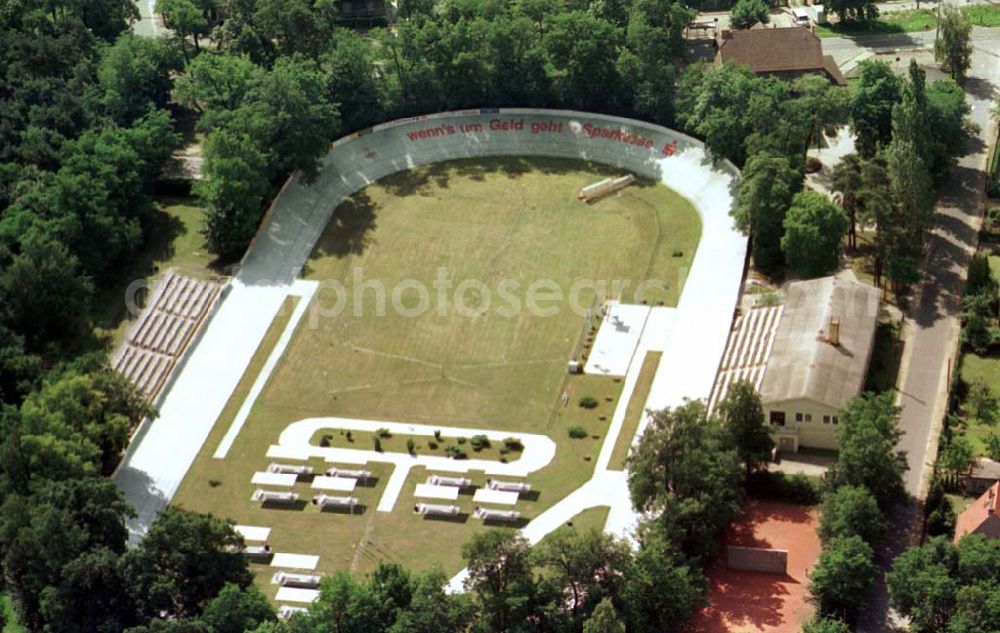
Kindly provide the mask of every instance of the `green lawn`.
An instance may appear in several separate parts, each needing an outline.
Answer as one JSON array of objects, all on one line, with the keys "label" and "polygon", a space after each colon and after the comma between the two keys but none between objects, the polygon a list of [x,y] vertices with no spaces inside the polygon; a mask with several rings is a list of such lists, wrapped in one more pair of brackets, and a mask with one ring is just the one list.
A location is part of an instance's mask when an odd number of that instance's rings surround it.
[{"label": "green lawn", "polygon": [[6,623],[2,630],[2,633],[26,633],[26,629],[16,622],[16,618],[10,598],[5,594],[0,594],[0,607],[4,612],[6,616]]},{"label": "green lawn", "polygon": [[[525,520],[533,518],[588,479],[621,391],[620,378],[568,374],[565,366],[579,338],[586,335],[583,317],[557,301],[553,316],[480,310],[471,316],[431,312],[408,318],[390,308],[376,316],[376,292],[368,290],[359,316],[350,307],[339,315],[310,319],[308,312],[225,461],[210,457],[232,416],[224,413],[174,499],[178,505],[234,518],[240,523],[273,527],[271,543],[275,550],[319,554],[322,573],[342,569],[364,574],[380,560],[398,561],[416,570],[438,565],[450,573],[461,568],[460,546],[476,531],[487,529],[476,518],[461,522],[431,521],[411,514],[414,484],[427,478],[422,468],[413,468],[393,513],[374,511],[389,473],[386,465],[368,464],[378,480],[357,494],[365,509],[353,515],[321,513],[311,506],[293,511],[263,509],[249,502],[252,472],[267,467],[266,448],[289,423],[311,416],[342,416],[547,434],[558,444],[552,464],[528,478],[534,491],[516,505]],[[390,177],[363,190],[339,208],[309,261],[306,273],[311,279],[338,280],[353,294],[352,270],[359,267],[365,280],[380,279],[390,291],[401,280],[414,279],[431,287],[438,267],[445,266],[455,284],[467,279],[482,279],[491,292],[504,279],[518,284],[511,294],[525,306],[525,288],[536,279],[551,279],[565,290],[580,280],[665,280],[642,297],[645,301],[675,305],[700,236],[700,222],[691,204],[665,187],[644,182],[589,206],[576,200],[578,188],[619,171],[577,161],[500,159],[439,164]],[[589,437],[570,440],[567,430],[582,425]],[[595,410],[577,406],[584,395],[599,400]],[[594,292],[583,292],[581,306],[594,305]],[[320,292],[316,305],[331,305],[331,294]],[[470,474],[476,486],[486,483],[483,473]],[[460,506],[471,510],[471,498],[462,496]],[[298,484],[304,498],[312,493],[307,484]],[[405,450],[405,437],[389,439]],[[331,443],[345,440],[334,430]],[[354,441],[372,443],[366,433]]]},{"label": "green lawn", "polygon": [[[1000,395],[1000,356],[982,356],[969,352],[964,354],[961,369],[961,378],[967,385],[980,380],[990,387],[995,394]],[[977,456],[986,455],[984,440],[992,433],[1000,433],[1000,428],[992,429],[972,419],[967,421],[966,435],[970,441]]]},{"label": "green lawn", "polygon": [[624,469],[627,456],[634,436],[644,413],[646,403],[662,354],[661,352],[647,352],[645,357],[631,398],[628,404],[623,425],[610,460],[608,468],[612,470],[619,470]]},{"label": "green lawn", "polygon": [[974,25],[984,27],[996,27],[1000,26],[1000,6],[989,4],[975,5],[961,8],[961,11],[966,14]]},{"label": "green lawn", "polygon": [[[820,37],[848,37],[860,35],[890,34],[932,30],[937,26],[937,15],[934,9],[920,9],[888,12],[884,13],[875,21],[866,23],[853,21],[841,24],[835,23],[816,27],[816,34]],[[961,11],[968,16],[974,25],[984,27],[1000,27],[1000,6],[990,4],[961,7]]]}]

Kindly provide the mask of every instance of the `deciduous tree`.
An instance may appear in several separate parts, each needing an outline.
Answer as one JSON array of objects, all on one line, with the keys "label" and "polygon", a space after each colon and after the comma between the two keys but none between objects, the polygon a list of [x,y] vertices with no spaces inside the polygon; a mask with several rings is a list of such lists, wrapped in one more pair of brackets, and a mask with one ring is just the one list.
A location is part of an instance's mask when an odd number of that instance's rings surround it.
[{"label": "deciduous tree", "polygon": [[738,381],[730,386],[725,399],[719,404],[719,413],[725,428],[736,448],[736,452],[745,469],[745,474],[748,478],[755,470],[767,464],[770,460],[774,444],[770,436],[760,395],[751,383],[746,381]]},{"label": "deciduous tree", "polygon": [[842,241],[849,224],[849,220],[841,209],[832,203],[822,194],[812,191],[804,191],[795,195],[784,219],[784,233],[781,239],[781,246],[786,263],[794,272],[806,277],[815,277],[822,276],[834,271],[839,267]]},{"label": "deciduous tree", "polygon": [[941,13],[938,22],[938,36],[935,41],[934,48],[935,60],[941,63],[942,67],[957,81],[962,81],[971,65],[972,48],[971,41],[972,24],[970,19],[958,7],[946,6]]},{"label": "deciduous tree", "polygon": [[833,615],[843,618],[852,616],[863,599],[865,593],[875,578],[878,570],[873,561],[874,551],[859,535],[848,537],[836,537],[828,542],[810,576],[810,593],[823,614]]}]

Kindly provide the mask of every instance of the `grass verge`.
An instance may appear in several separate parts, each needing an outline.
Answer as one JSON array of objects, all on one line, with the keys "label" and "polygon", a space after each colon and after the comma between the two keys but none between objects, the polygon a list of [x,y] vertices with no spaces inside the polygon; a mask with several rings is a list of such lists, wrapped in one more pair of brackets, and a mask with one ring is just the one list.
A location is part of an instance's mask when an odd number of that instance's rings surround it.
[{"label": "grass verge", "polygon": [[634,389],[626,411],[624,421],[609,462],[608,469],[613,470],[623,470],[632,442],[633,437],[640,423],[645,410],[645,403],[648,397],[662,354],[661,352],[647,352],[645,357]]}]

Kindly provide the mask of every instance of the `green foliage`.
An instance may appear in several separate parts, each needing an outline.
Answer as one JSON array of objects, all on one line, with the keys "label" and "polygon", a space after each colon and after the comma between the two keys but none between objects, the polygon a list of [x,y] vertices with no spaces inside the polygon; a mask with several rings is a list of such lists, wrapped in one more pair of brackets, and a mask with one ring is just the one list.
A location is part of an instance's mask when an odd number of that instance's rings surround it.
[{"label": "green foliage", "polygon": [[200,617],[210,628],[213,633],[240,633],[253,630],[264,622],[275,620],[275,610],[256,586],[241,587],[235,584],[228,584],[206,605]]},{"label": "green foliage", "polygon": [[939,468],[952,477],[960,477],[966,475],[971,469],[975,460],[975,454],[969,440],[964,434],[952,433],[947,438],[939,453],[937,464]]},{"label": "green foliage", "polygon": [[103,51],[97,71],[99,86],[103,90],[102,101],[110,116],[120,125],[130,125],[147,113],[150,107],[163,108],[169,103],[172,84],[170,74],[181,69],[181,63],[173,48],[161,39],[139,37],[129,33],[118,38],[114,44]]},{"label": "green foliage", "polygon": [[932,485],[924,505],[925,529],[929,536],[945,536],[949,537],[953,534],[957,518],[951,502],[946,496],[944,487],[940,479],[936,478]]},{"label": "green foliage", "polygon": [[815,617],[803,624],[802,633],[851,633],[852,629],[848,624],[839,618],[831,617]]},{"label": "green foliage", "polygon": [[261,176],[265,166],[265,158],[248,135],[234,135],[223,129],[209,133],[204,146],[204,170],[209,177],[196,183],[195,190],[208,206],[203,232],[209,249],[227,259],[234,259],[240,255],[255,233],[267,187]]},{"label": "green foliage", "polygon": [[412,455],[414,455],[416,451],[416,444],[412,438],[408,438],[406,444],[407,452]]},{"label": "green foliage", "polygon": [[373,447],[376,452],[382,452],[383,450],[382,446],[381,439],[377,434],[373,438]]},{"label": "green foliage", "polygon": [[476,535],[463,547],[462,552],[467,564],[468,576],[465,582],[465,589],[470,593],[482,616],[480,623],[489,631],[502,631],[513,630],[531,615],[537,588],[532,572],[529,546],[524,537],[514,533],[491,530]]},{"label": "green foliage", "polygon": [[892,130],[892,107],[901,100],[902,82],[888,64],[881,62],[865,61],[860,64],[860,72],[850,105],[850,121],[856,137],[856,149],[863,158],[872,158],[880,145],[886,145],[891,140]]},{"label": "green foliage", "polygon": [[503,440],[505,448],[509,449],[511,451],[515,452],[519,452],[523,451],[523,444],[519,438],[513,437],[508,437]]},{"label": "green foliage", "polygon": [[820,502],[821,492],[819,482],[803,474],[787,475],[779,471],[772,471],[762,470],[753,473],[746,481],[746,490],[748,495],[755,498],[782,500],[801,505],[814,505]]},{"label": "green foliage", "polygon": [[785,260],[790,268],[798,274],[807,277],[819,277],[830,273],[839,267],[842,240],[850,221],[841,209],[832,203],[822,194],[811,191],[804,191],[795,195],[783,223],[784,233],[781,239],[781,246]]},{"label": "green foliage", "polygon": [[969,632],[989,630],[1000,611],[1000,605],[995,598],[1000,581],[1000,540],[970,534],[962,537],[957,546],[944,536],[929,539],[922,546],[910,548],[896,558],[886,578],[892,606],[911,621],[911,630],[921,633],[931,631]]},{"label": "green foliage", "polygon": [[[235,531],[231,523],[206,515],[169,508],[162,511],[141,542],[122,557],[122,569],[138,611],[144,619],[159,617],[186,617],[198,615],[228,583],[244,590],[251,585],[252,579],[245,558],[237,551],[243,540]],[[246,597],[248,614],[260,614],[259,605],[252,595]]]},{"label": "green foliage", "polygon": [[830,13],[835,13],[841,22],[854,21],[870,22],[878,18],[879,13],[876,4],[871,0],[834,0],[831,2],[828,0],[825,6]]},{"label": "green foliage", "polygon": [[792,167],[788,159],[769,152],[761,152],[751,157],[744,168],[736,202],[731,212],[739,229],[752,237],[752,254],[755,266],[765,272],[776,270],[783,262],[781,242],[786,214],[795,194],[801,189],[802,173]]},{"label": "green foliage", "polygon": [[688,555],[700,555],[713,550],[717,533],[724,528],[740,509],[740,483],[744,473],[739,458],[719,420],[708,416],[702,402],[694,401],[677,408],[660,411],[652,419],[628,458],[629,488],[633,504],[639,511],[652,513],[659,528],[668,540],[679,545]]},{"label": "green foliage", "polygon": [[965,295],[974,295],[985,294],[992,298],[996,296],[998,287],[997,281],[994,277],[990,266],[988,253],[982,252],[976,252],[969,260],[965,290]]},{"label": "green foliage", "polygon": [[878,395],[868,394],[854,398],[839,414],[840,423],[835,434],[840,448],[838,463],[827,473],[827,483],[831,489],[846,486],[863,487],[870,491],[884,510],[905,495],[903,476],[908,466],[903,452],[897,450],[897,444],[901,435],[898,425],[900,410],[894,403],[894,393],[889,392]]},{"label": "green foliage", "polygon": [[584,439],[589,435],[587,431],[581,426],[576,425],[568,428],[568,436],[573,439]]},{"label": "green foliage", "polygon": [[759,23],[760,24],[769,24],[769,11],[770,7],[767,0],[737,0],[730,11],[730,23],[734,29],[748,29]]},{"label": "green foliage", "polygon": [[760,396],[751,383],[744,381],[738,381],[730,386],[727,396],[719,405],[720,416],[741,461],[744,465],[747,479],[755,471],[765,466],[769,461],[774,445],[769,433]]},{"label": "green foliage", "polygon": [[[666,631],[677,630],[689,620],[694,611],[705,604],[704,594],[707,589],[707,584],[699,569],[688,563],[664,537],[659,526],[647,524],[641,531],[640,546],[631,565],[627,569],[625,574],[626,582],[622,601],[630,631]],[[664,600],[664,596],[670,596],[670,600]]]},{"label": "green foliage", "polygon": [[463,450],[454,445],[447,445],[444,450],[446,456],[458,460],[462,460],[467,458],[467,453]]},{"label": "green foliage", "polygon": [[474,451],[480,451],[486,448],[490,447],[490,442],[486,435],[478,434],[472,436],[469,441]]},{"label": "green foliage", "polygon": [[116,372],[103,370],[85,374],[70,372],[46,382],[40,390],[30,394],[21,407],[17,432],[19,475],[29,482],[40,478],[57,480],[95,474],[110,474],[127,442],[131,431],[151,411],[141,395],[129,381]]},{"label": "green foliage", "polygon": [[957,7],[947,6],[942,10],[938,23],[939,36],[935,39],[934,50],[935,60],[941,63],[942,67],[957,81],[963,80],[971,64],[972,49],[971,40],[972,23],[968,16]]},{"label": "green foliage", "polygon": [[565,595],[569,621],[574,628],[581,626],[586,616],[596,609],[601,602],[620,596],[627,579],[621,575],[631,562],[632,556],[627,544],[611,536],[595,530],[580,532],[573,530],[557,530],[531,552],[540,575],[539,583],[546,585],[538,591],[540,595]]},{"label": "green foliage", "polygon": [[857,536],[873,547],[877,546],[885,532],[885,522],[876,500],[866,488],[846,485],[840,487],[828,494],[824,501],[824,506],[818,533],[823,543],[828,543],[836,538]]},{"label": "green foliage", "polygon": [[599,403],[597,399],[593,397],[589,396],[585,396],[580,398],[579,402],[579,406],[586,409],[593,409],[597,407]]},{"label": "green foliage", "polygon": [[878,570],[873,561],[874,550],[860,536],[834,537],[822,551],[819,560],[811,573],[809,590],[821,613],[843,617],[853,615],[863,599],[865,593],[877,575]]},{"label": "green foliage", "polygon": [[625,625],[621,620],[610,599],[604,598],[597,606],[589,619],[583,625],[582,633],[625,633],[626,630]]}]

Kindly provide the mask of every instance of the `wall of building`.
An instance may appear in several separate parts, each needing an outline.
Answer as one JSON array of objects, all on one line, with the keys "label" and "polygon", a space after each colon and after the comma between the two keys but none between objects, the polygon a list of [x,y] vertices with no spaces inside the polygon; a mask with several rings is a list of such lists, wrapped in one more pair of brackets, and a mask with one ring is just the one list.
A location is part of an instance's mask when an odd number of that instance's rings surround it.
[{"label": "wall of building", "polygon": [[[777,445],[781,448],[780,440],[782,436],[788,437],[794,435],[797,439],[797,448],[812,448],[834,450],[838,448],[835,437],[835,431],[838,425],[833,424],[833,417],[837,415],[837,409],[809,400],[800,399],[775,403],[764,403],[766,419],[771,421],[771,411],[783,411],[785,415],[785,426],[777,430],[773,436]],[[795,420],[797,413],[801,413],[804,419],[800,423]],[[831,418],[829,423],[824,423],[824,416]],[[804,420],[809,417],[809,421]]]}]

